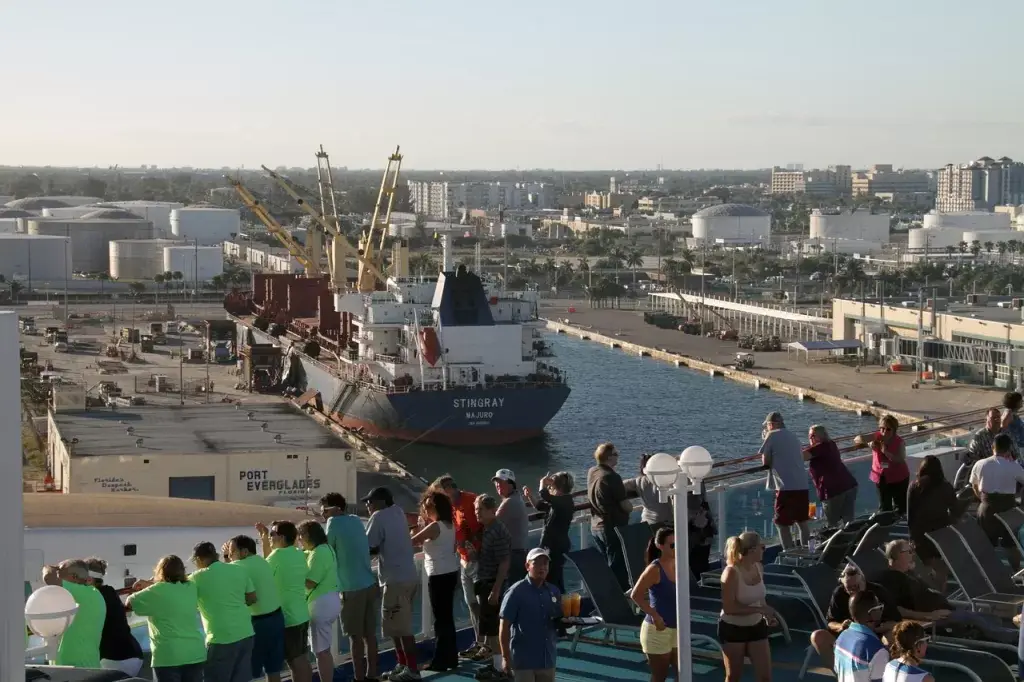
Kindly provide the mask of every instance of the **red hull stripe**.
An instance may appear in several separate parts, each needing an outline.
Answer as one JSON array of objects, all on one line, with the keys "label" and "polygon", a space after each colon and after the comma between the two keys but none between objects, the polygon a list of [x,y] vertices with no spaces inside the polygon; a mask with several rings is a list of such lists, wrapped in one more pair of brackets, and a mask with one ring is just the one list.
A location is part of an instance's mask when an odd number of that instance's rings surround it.
[{"label": "red hull stripe", "polygon": [[506,445],[539,437],[543,434],[543,429],[487,429],[437,430],[425,433],[419,431],[383,428],[371,422],[353,418],[347,415],[341,416],[334,414],[332,418],[346,428],[359,429],[370,435],[389,439],[456,446]]}]

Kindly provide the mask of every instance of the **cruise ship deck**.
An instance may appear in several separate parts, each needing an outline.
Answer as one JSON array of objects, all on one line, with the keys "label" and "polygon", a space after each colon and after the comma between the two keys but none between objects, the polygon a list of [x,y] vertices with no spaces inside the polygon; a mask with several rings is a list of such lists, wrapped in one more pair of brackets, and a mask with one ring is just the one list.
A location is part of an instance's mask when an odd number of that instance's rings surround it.
[{"label": "cruise ship deck", "polygon": [[[720,572],[719,560],[727,537],[748,529],[759,531],[768,545],[764,560],[769,603],[780,615],[780,626],[771,633],[772,677],[777,681],[834,677],[831,672],[820,667],[817,656],[807,656],[810,632],[823,627],[821,601],[816,605],[812,589],[794,578],[792,567],[816,563],[813,557],[781,556],[771,521],[771,491],[764,490],[764,471],[749,457],[714,469],[707,482],[707,497],[719,531],[712,552],[712,569],[691,586],[692,679],[701,682],[725,679],[715,628],[722,601],[716,579]],[[568,591],[582,594],[581,615],[601,616],[606,624],[622,621],[623,627],[586,626],[577,638],[571,635],[558,644],[557,680],[648,681],[650,673],[638,642],[639,616],[628,607],[620,590],[603,588],[594,578],[601,566],[586,566],[586,552],[591,543],[588,513],[582,504],[571,533],[574,549],[564,571]],[[938,638],[932,647],[938,655],[936,678],[948,682],[1016,682],[1016,646]],[[983,418],[978,411],[959,417],[960,435],[951,436],[948,428],[920,426],[914,433],[907,429],[908,455],[912,461],[928,454],[940,456],[950,479],[969,436],[964,435]],[[870,454],[846,448],[845,462],[861,483],[857,511],[864,520],[874,511],[877,503],[874,488],[867,481]],[[432,636],[425,575],[415,608],[421,662],[431,660]],[[339,662],[334,679],[343,682],[353,678],[346,639],[338,629],[335,641],[335,660]],[[482,664],[466,661],[455,671],[422,674],[424,678],[438,682],[472,679]],[[456,606],[460,650],[473,641],[465,605],[457,595]],[[380,672],[390,670],[395,662],[389,640],[381,639]],[[133,622],[133,630],[147,651],[149,645],[144,619]],[[906,526],[888,521],[886,538],[907,536]],[[26,662],[39,662],[44,650],[38,640],[28,649]],[[627,556],[636,555],[642,533],[635,533],[633,547],[626,543]],[[535,519],[530,538],[539,542],[540,523]],[[618,621],[608,607],[609,599],[617,599]],[[741,679],[755,680],[754,671],[748,664]],[[831,574],[826,578],[829,592],[838,583]],[[972,652],[976,645],[986,644],[988,653]],[[947,426],[956,420],[946,418]]]}]

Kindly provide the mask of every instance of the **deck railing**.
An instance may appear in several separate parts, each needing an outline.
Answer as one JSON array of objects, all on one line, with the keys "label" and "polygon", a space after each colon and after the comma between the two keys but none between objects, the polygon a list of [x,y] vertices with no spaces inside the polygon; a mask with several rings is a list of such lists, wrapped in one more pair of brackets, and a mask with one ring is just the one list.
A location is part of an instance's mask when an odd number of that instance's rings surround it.
[{"label": "deck railing", "polygon": [[[735,469],[731,467],[752,462],[760,457],[756,455],[718,462],[714,468],[723,472],[708,479],[707,497],[718,531],[712,557],[722,556],[727,538],[745,530],[755,530],[771,543],[777,531],[772,523],[772,491],[764,489],[764,468],[760,466]],[[943,446],[965,447],[970,437],[969,428],[983,424],[985,409],[942,417],[943,426],[936,420],[925,420],[904,426],[919,429],[902,435],[908,444],[908,454],[913,454]],[[848,445],[840,450],[845,454],[844,460],[861,484],[857,502],[857,513],[867,513],[877,507],[875,494],[868,482],[871,452]],[[423,569],[422,554],[416,554],[416,561],[421,583],[414,605],[418,638],[432,638],[432,616],[429,605],[426,574]],[[591,545],[590,510],[585,490],[573,494],[579,500],[570,535],[573,550]],[[333,650],[339,665],[349,660],[348,641],[343,635],[339,621],[336,625]],[[568,562],[565,567],[566,589],[575,592],[584,592],[584,587],[572,564]],[[146,629],[146,619],[132,616],[130,622],[136,636],[148,652],[149,641]],[[468,611],[461,594],[457,593],[455,603],[457,627],[469,627]],[[39,663],[45,654],[45,647],[39,638],[33,637],[25,661]],[[535,547],[540,542],[543,514],[535,513],[531,515],[530,544]],[[381,649],[390,647],[390,639],[378,638]],[[634,499],[634,521],[638,522],[640,506]],[[835,438],[840,442],[853,441],[854,435]],[[811,521],[812,528],[820,525],[821,521]]]}]

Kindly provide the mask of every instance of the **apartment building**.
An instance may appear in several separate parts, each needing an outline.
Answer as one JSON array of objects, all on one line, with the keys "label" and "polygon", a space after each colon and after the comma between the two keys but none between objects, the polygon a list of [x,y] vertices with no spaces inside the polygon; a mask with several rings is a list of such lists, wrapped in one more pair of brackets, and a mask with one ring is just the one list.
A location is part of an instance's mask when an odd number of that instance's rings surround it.
[{"label": "apartment building", "polygon": [[928,173],[919,171],[894,170],[892,164],[878,164],[873,166],[866,172],[860,172],[852,175],[852,192],[855,196],[860,195],[876,195],[880,193],[909,194],[920,192],[928,192],[932,183]]},{"label": "apartment building", "polygon": [[801,170],[791,170],[775,167],[772,172],[770,193],[775,194],[787,194],[800,193],[805,191],[805,173]]},{"label": "apartment building", "polygon": [[460,219],[462,209],[472,210],[479,209],[483,210],[514,209],[527,207],[552,208],[555,202],[554,187],[542,183],[520,182],[465,182],[409,181],[409,186],[411,203],[415,212],[439,220]]},{"label": "apartment building", "polygon": [[995,160],[989,157],[983,157],[967,164],[959,165],[949,164],[938,171],[938,184],[936,200],[936,209],[942,212],[991,211],[998,205],[1014,205],[1024,203],[1024,164],[1005,157]]}]

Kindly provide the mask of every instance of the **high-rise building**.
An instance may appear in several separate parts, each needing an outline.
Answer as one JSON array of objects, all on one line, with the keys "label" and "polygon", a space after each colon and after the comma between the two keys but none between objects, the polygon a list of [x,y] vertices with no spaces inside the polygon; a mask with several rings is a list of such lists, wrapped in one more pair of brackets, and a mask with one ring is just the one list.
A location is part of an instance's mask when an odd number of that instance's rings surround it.
[{"label": "high-rise building", "polygon": [[774,167],[772,173],[770,190],[772,194],[788,194],[804,192],[805,188],[805,173],[801,170],[791,170]]},{"label": "high-rise building", "polygon": [[503,182],[467,182],[463,183],[416,181],[409,180],[410,199],[414,212],[424,214],[431,218],[439,220],[459,219],[463,209],[474,210],[520,209],[525,207],[550,208],[554,206],[554,191],[550,184],[526,182],[515,183]]},{"label": "high-rise building", "polygon": [[1024,164],[1005,157],[995,160],[989,157],[983,157],[967,164],[959,165],[950,164],[939,170],[937,182],[936,209],[941,212],[992,211],[997,205],[1015,205],[1024,203]]}]

